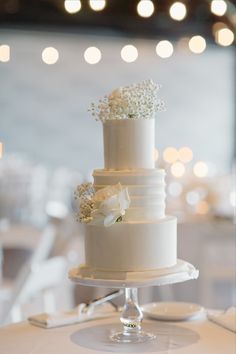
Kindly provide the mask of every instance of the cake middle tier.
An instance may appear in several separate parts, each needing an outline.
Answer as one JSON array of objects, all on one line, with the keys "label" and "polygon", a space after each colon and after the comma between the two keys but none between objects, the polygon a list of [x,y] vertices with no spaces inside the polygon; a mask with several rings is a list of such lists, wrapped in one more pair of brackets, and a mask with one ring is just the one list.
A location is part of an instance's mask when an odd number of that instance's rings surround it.
[{"label": "cake middle tier", "polygon": [[160,169],[148,169],[132,170],[112,171],[103,169],[101,170],[95,170],[93,174],[94,180],[94,186],[96,190],[119,183],[124,187],[127,187],[130,198],[130,205],[123,218],[124,221],[136,222],[140,220],[149,221],[154,221],[165,217],[165,171]]}]

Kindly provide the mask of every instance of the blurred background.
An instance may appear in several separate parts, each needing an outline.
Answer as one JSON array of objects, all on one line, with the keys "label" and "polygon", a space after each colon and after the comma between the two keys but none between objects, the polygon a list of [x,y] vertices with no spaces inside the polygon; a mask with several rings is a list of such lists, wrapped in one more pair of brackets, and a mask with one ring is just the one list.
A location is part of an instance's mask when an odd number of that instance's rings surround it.
[{"label": "blurred background", "polygon": [[236,206],[235,177],[236,163],[235,52],[236,4],[234,0],[184,0],[180,1],[154,0],[0,0],[0,324],[23,319],[33,313],[66,309],[104,294],[106,290],[76,286],[67,280],[68,269],[83,262],[83,227],[75,222],[74,189],[80,183],[92,180],[92,169],[103,167],[102,127],[88,112],[89,105],[115,88],[150,78],[162,85],[160,96],[166,103],[167,111],[157,115],[156,128],[156,166],[167,169],[167,212],[178,216],[178,257],[194,264],[200,271],[200,279],[181,284],[141,290],[140,302],[177,300],[196,302],[210,308],[224,308],[236,304],[236,254],[235,211]]}]

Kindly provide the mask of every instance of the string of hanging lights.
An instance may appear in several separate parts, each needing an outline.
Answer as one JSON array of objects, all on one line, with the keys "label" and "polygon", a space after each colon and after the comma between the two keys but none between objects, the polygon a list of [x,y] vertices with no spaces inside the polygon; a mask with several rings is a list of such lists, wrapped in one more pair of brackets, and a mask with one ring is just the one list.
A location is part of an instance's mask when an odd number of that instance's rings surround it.
[{"label": "string of hanging lights", "polygon": [[[138,24],[142,20],[142,28],[146,25],[151,37],[153,35],[161,37],[156,46],[156,55],[162,59],[166,59],[172,56],[175,49],[170,37],[180,46],[185,47],[193,54],[201,54],[206,50],[208,42],[212,42],[220,46],[225,47],[233,45],[235,41],[235,37],[234,30],[236,26],[236,7],[231,0],[199,0],[195,3],[190,0],[175,1],[157,0],[118,1],[112,0],[63,0],[59,1],[53,0],[38,1],[38,11],[40,15],[41,21],[43,21],[43,11],[40,6],[44,3],[53,8],[56,6],[59,13],[67,18],[73,18],[81,20],[80,14],[83,18],[83,25],[91,26],[91,19],[86,22],[86,18],[90,18],[91,12],[103,14],[108,19],[112,14],[119,18],[124,17],[124,22],[128,20],[124,15],[128,13],[134,17],[136,12],[134,23],[138,23],[136,27],[138,33]],[[30,13],[35,13],[30,11],[29,4],[26,0],[2,0],[0,3],[0,26],[8,23],[7,19],[11,18],[12,23],[23,18],[25,24],[29,23]],[[131,43],[126,45],[121,49],[120,56],[123,61],[127,63],[131,63],[137,60],[139,55],[138,49]],[[84,53],[84,60],[89,64],[95,64],[99,63],[102,57],[101,49],[95,47],[88,47]],[[41,55],[43,62],[49,65],[54,64],[59,60],[59,53],[57,49],[53,47],[48,47],[43,50]],[[6,62],[10,61],[10,46],[5,43],[0,43],[0,62]],[[57,24],[56,17],[51,19],[51,23]],[[24,12],[26,4],[28,4],[28,11]],[[109,28],[112,28],[112,24],[108,21]],[[64,23],[61,17],[61,26]],[[128,31],[129,28],[122,25]],[[144,30],[144,36],[148,33]],[[47,9],[50,15],[50,8]],[[96,22],[98,27],[100,22]]]}]

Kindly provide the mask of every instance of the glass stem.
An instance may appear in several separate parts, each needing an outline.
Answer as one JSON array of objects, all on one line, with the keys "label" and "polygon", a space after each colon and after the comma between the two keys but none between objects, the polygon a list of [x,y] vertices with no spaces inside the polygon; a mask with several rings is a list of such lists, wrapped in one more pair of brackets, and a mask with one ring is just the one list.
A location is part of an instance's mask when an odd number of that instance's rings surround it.
[{"label": "glass stem", "polygon": [[123,311],[120,319],[123,325],[123,335],[127,335],[126,336],[137,334],[141,332],[141,324],[143,317],[142,311],[141,310],[138,304],[138,289],[136,288],[125,288],[125,303]]}]

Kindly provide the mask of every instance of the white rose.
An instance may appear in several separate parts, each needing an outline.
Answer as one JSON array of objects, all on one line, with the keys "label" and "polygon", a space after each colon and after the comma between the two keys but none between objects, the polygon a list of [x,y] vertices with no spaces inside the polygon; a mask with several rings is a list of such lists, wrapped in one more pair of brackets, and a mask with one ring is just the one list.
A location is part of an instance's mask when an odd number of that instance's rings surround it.
[{"label": "white rose", "polygon": [[100,190],[96,193],[94,198],[95,204],[95,208],[91,214],[92,220],[91,224],[102,224],[105,226],[109,226],[115,223],[119,217],[122,217],[125,213],[126,209],[128,209],[130,204],[130,200],[128,192],[128,188],[122,188],[120,182],[118,185],[112,186],[107,187]]}]

